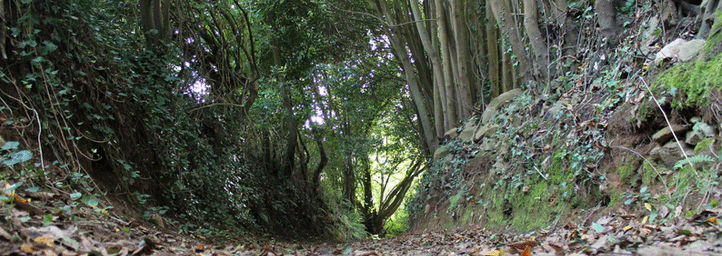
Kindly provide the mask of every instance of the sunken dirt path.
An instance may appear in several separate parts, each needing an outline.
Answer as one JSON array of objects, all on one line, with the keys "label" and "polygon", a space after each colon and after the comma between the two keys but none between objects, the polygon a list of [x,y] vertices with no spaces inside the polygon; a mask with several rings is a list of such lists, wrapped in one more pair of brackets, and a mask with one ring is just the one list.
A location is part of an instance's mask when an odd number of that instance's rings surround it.
[{"label": "sunken dirt path", "polygon": [[[515,235],[490,232],[478,227],[455,231],[433,231],[407,234],[391,239],[380,239],[341,243],[330,242],[308,243],[281,242],[244,237],[225,244],[214,244],[196,236],[174,234],[157,230],[133,220],[124,220],[98,208],[82,204],[76,204],[69,208],[64,208],[58,200],[38,200],[32,201],[13,196],[15,200],[8,202],[0,201],[0,250],[0,255],[477,255],[722,255],[722,226],[718,220],[722,214],[722,208],[711,208],[690,216],[684,216],[680,210],[670,210],[663,206],[659,208],[646,204],[647,213],[637,214],[617,213],[590,220],[586,225],[570,222],[551,230],[541,230],[527,234]],[[66,209],[67,212],[49,211],[53,209]]]}]

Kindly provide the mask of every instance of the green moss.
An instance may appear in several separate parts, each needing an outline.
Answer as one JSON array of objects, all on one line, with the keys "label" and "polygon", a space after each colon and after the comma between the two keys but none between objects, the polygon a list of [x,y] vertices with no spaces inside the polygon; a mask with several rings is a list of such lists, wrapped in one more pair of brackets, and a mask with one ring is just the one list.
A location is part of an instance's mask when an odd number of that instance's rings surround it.
[{"label": "green moss", "polygon": [[636,175],[637,171],[637,170],[634,166],[636,165],[631,161],[626,161],[628,162],[623,165],[618,167],[618,170],[621,182],[627,184],[635,184],[637,181],[638,175]]},{"label": "green moss", "polygon": [[566,150],[560,149],[552,153],[552,162],[546,170],[548,174],[550,182],[553,184],[560,184],[565,181],[572,180],[574,173],[570,172],[566,167],[565,160],[569,154]]},{"label": "green moss", "polygon": [[619,204],[622,203],[622,202],[624,198],[624,191],[623,191],[620,189],[616,189],[608,192],[606,193],[609,195],[610,199],[609,207],[611,207]]},{"label": "green moss", "polygon": [[722,59],[722,55],[718,55],[709,61],[686,63],[679,64],[662,73],[658,79],[653,82],[653,88],[658,90],[664,88],[671,94],[678,94],[671,92],[676,88],[686,96],[683,102],[680,102],[676,96],[671,105],[679,109],[684,106],[705,107],[707,104],[707,98],[709,94],[710,88],[722,88]]},{"label": "green moss", "polygon": [[[641,104],[637,112],[637,116],[636,118],[642,123],[646,123],[647,119],[654,116],[656,110],[658,109],[649,107],[647,104]],[[636,120],[630,118],[630,122],[635,123],[636,123]]]},{"label": "green moss", "polygon": [[643,186],[653,186],[655,182],[658,175],[658,170],[655,170],[651,165],[646,162],[642,165],[643,176],[642,177],[642,182]]},{"label": "green moss", "polygon": [[518,193],[510,200],[514,210],[513,218],[511,223],[512,228],[523,232],[545,226],[549,224],[556,217],[560,210],[561,205],[556,203],[549,206],[551,197],[559,193],[555,187],[550,187],[547,182],[541,181],[529,187],[529,191],[525,193]]}]

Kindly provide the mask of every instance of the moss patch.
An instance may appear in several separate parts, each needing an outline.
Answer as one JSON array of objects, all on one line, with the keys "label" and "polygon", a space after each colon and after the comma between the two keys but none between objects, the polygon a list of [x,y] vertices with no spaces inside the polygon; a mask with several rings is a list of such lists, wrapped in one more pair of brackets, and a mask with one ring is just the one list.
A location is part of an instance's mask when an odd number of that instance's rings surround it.
[{"label": "moss patch", "polygon": [[[679,64],[662,73],[658,79],[653,82],[654,91],[665,90],[673,97],[672,106],[678,108],[685,106],[705,107],[707,104],[707,98],[711,88],[722,88],[722,59],[722,55],[718,55],[709,61]],[[676,97],[676,89],[683,93],[684,98]]]}]

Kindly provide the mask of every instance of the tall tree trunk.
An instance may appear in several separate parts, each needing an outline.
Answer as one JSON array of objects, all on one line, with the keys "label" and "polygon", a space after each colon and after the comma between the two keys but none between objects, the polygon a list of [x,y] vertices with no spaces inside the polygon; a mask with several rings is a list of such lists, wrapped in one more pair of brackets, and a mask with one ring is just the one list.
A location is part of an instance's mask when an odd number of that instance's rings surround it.
[{"label": "tall tree trunk", "polygon": [[[294,117],[293,106],[291,99],[291,83],[286,83],[283,74],[279,73],[276,76],[277,80],[281,85],[281,91],[282,105],[284,109],[285,119],[286,125],[288,130],[286,152],[285,158],[284,158],[281,172],[278,178],[287,178],[292,174],[295,166],[295,155],[297,144],[298,130],[297,123]],[[278,67],[282,67],[283,63],[280,55],[276,37],[272,38],[272,52],[275,64]]]},{"label": "tall tree trunk", "polygon": [[320,184],[320,177],[323,170],[326,166],[329,160],[325,151],[325,148],[322,141],[321,137],[314,133],[314,138],[317,144],[318,150],[319,148],[320,157],[320,161],[316,169],[312,175],[312,191],[317,194]]},{"label": "tall tree trunk", "polygon": [[458,120],[456,109],[456,104],[455,87],[452,72],[451,61],[452,61],[449,43],[449,39],[450,37],[447,22],[448,18],[443,4],[444,0],[435,0],[435,5],[438,27],[438,32],[440,40],[441,55],[443,66],[442,64],[442,69],[444,81],[444,95],[446,104],[443,109],[445,121],[444,130],[448,130],[455,126]]},{"label": "tall tree trunk", "polygon": [[495,25],[497,23],[491,10],[490,1],[486,1],[486,12],[487,22],[485,25],[487,38],[488,54],[488,69],[491,97],[494,98],[500,95],[501,88],[500,65],[503,62],[499,55],[499,49],[498,42],[499,38],[497,29]]},{"label": "tall tree trunk", "polygon": [[[375,6],[378,12],[386,18],[386,22],[392,27],[390,32],[387,35],[391,43],[391,46],[394,52],[394,56],[400,61],[406,79],[417,116],[418,116],[419,128],[423,137],[425,155],[429,156],[438,148],[437,141],[434,130],[435,127],[431,118],[430,109],[434,109],[428,105],[433,103],[433,97],[430,95],[424,95],[422,87],[425,84],[421,84],[416,74],[405,44],[401,32],[393,19],[393,16],[385,1],[375,0],[368,0],[371,5]],[[417,53],[418,56],[424,53]],[[433,84],[428,86],[432,88]]]},{"label": "tall tree trunk", "polygon": [[502,67],[502,92],[505,92],[510,90],[514,88],[514,81],[513,74],[512,70],[513,68],[512,62],[510,57],[510,53],[506,52],[504,54],[503,52]]},{"label": "tall tree trunk", "polygon": [[616,21],[616,11],[614,5],[614,0],[596,0],[594,6],[597,13],[597,17],[598,23],[600,27],[600,32],[601,36],[605,43],[611,46],[616,45],[615,39],[616,35],[617,28]]},{"label": "tall tree trunk", "polygon": [[534,55],[533,62],[534,71],[533,73],[539,77],[541,81],[546,82],[549,75],[548,54],[548,49],[546,45],[545,38],[543,37],[539,28],[537,12],[536,0],[524,0],[524,24],[527,35],[528,34]]},{"label": "tall tree trunk", "polygon": [[501,29],[503,31],[511,45],[513,51],[516,56],[516,61],[518,61],[519,72],[523,73],[523,81],[529,81],[531,78],[528,66],[527,53],[523,46],[518,28],[508,4],[508,0],[487,0],[490,4],[491,10]]},{"label": "tall tree trunk", "polygon": [[469,46],[469,36],[464,6],[463,1],[451,1],[451,22],[454,34],[455,50],[456,76],[457,88],[456,88],[458,116],[461,120],[466,120],[470,115],[473,104],[472,99],[472,93],[471,88],[472,80],[470,68],[471,64],[471,50]]},{"label": "tall tree trunk", "polygon": [[[356,194],[356,179],[354,161],[354,157],[352,152],[347,149],[344,153],[343,160],[344,170],[343,168],[344,175],[343,198],[346,200],[354,207],[357,202],[355,192]],[[352,132],[348,120],[344,120],[341,128],[346,136],[351,136]]]},{"label": "tall tree trunk", "polygon": [[[152,45],[158,46],[161,43],[167,40],[170,36],[169,13],[171,0],[140,0],[140,9],[141,25],[147,41]],[[149,33],[154,30],[155,30],[155,33]]]},{"label": "tall tree trunk", "polygon": [[445,131],[444,122],[444,114],[443,107],[446,103],[445,98],[442,93],[445,89],[442,87],[444,80],[444,76],[441,65],[442,65],[437,45],[438,39],[435,34],[431,37],[424,26],[425,22],[421,22],[423,18],[417,1],[412,0],[410,3],[411,8],[421,41],[426,53],[429,57],[432,66],[433,86],[433,90],[434,122],[437,137],[442,137]]}]

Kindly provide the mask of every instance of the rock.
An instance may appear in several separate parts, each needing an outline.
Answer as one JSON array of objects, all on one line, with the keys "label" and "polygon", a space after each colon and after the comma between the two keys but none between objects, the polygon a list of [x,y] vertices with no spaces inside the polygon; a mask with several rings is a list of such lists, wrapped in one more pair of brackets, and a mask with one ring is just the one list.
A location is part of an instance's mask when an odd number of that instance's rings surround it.
[{"label": "rock", "polygon": [[672,129],[671,131],[669,126],[668,126],[660,130],[653,135],[652,138],[655,141],[659,144],[662,145],[666,142],[671,138],[673,137],[672,130],[673,130],[676,135],[680,138],[682,132],[686,131],[688,127],[682,125],[678,125],[674,124],[676,125],[672,125]]},{"label": "rock", "polygon": [[680,48],[678,54],[679,60],[682,62],[687,62],[691,61],[696,57],[698,53],[703,47],[706,41],[707,40],[701,39],[693,39],[683,44]]},{"label": "rock", "polygon": [[496,147],[497,141],[493,139],[489,138],[484,138],[480,148],[484,151],[492,151],[497,148]]},{"label": "rock", "polygon": [[485,110],[482,115],[482,119],[481,124],[485,124],[496,114],[498,109],[505,104],[511,100],[516,96],[522,92],[521,89],[517,88],[506,92],[493,99],[487,106]]},{"label": "rock", "polygon": [[458,136],[458,130],[457,128],[453,128],[449,130],[444,134],[444,138],[452,140],[456,139]]},{"label": "rock", "polygon": [[704,135],[701,132],[697,131],[691,131],[686,134],[685,143],[691,145],[695,145],[700,142],[703,138]]},{"label": "rock", "polygon": [[433,161],[437,161],[445,157],[450,154],[450,149],[449,145],[444,145],[440,147],[434,152],[433,159]]},{"label": "rock", "polygon": [[567,103],[563,101],[559,101],[552,106],[552,107],[547,110],[547,115],[552,118],[557,118],[561,112],[563,108],[564,103]]},{"label": "rock", "polygon": [[477,124],[477,119],[475,118],[471,118],[465,125],[461,133],[458,137],[460,140],[467,141],[471,141],[473,138],[478,125]]},{"label": "rock", "polygon": [[482,126],[478,129],[477,130],[474,135],[474,142],[479,142],[482,138],[489,137],[497,132],[496,131],[501,127],[497,124],[489,124]]},{"label": "rock", "polygon": [[713,137],[716,135],[716,131],[714,127],[711,126],[704,122],[698,122],[693,126],[693,130],[695,131],[699,131],[706,137]]},{"label": "rock", "polygon": [[667,58],[672,58],[676,57],[682,44],[686,43],[687,41],[681,38],[678,38],[666,45],[656,54],[654,62],[656,64]]},{"label": "rock", "polygon": [[[661,147],[656,147],[650,151],[650,158],[655,161],[663,165],[668,168],[672,168],[678,161],[684,158],[684,154],[680,151],[679,146],[675,141],[671,141]],[[692,156],[694,153],[692,149],[687,146],[683,143],[682,147],[683,147],[687,156]]]},{"label": "rock", "polygon": [[658,64],[665,59],[670,58],[677,58],[683,62],[687,62],[692,60],[696,57],[699,52],[703,47],[705,43],[705,39],[696,39],[689,41],[679,38],[666,45],[656,54],[654,62],[656,64]]},{"label": "rock", "polygon": [[650,47],[654,42],[656,42],[659,36],[655,34],[655,32],[658,28],[659,22],[659,18],[658,20],[657,16],[652,16],[646,23],[648,26],[642,34],[643,35],[649,37],[644,39],[642,43],[640,48],[642,52],[642,54],[647,55],[650,51],[652,49],[654,48]]}]

